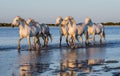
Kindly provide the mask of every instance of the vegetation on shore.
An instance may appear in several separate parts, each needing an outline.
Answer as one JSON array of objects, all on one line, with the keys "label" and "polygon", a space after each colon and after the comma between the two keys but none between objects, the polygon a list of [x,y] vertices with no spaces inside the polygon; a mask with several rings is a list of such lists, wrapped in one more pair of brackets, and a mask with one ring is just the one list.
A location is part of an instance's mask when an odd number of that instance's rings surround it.
[{"label": "vegetation on shore", "polygon": [[107,26],[114,25],[120,25],[120,22],[108,22],[104,23],[101,24],[105,25],[109,25]]},{"label": "vegetation on shore", "polygon": [[[113,22],[105,22],[107,23],[102,23],[103,25],[108,26],[114,25],[118,26],[119,25],[120,27],[120,22],[115,22],[117,23]],[[10,27],[11,25],[11,23],[0,23],[0,27]],[[57,26],[54,24],[46,24],[49,26]]]},{"label": "vegetation on shore", "polygon": [[11,23],[0,23],[0,27],[10,27],[11,25]]}]

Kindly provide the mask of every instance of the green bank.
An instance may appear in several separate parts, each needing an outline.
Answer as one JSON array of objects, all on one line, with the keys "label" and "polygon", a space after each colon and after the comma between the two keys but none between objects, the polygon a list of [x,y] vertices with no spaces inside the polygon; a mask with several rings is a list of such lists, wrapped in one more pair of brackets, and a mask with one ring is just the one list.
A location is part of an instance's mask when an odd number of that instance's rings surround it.
[{"label": "green bank", "polygon": [[[104,23],[102,22],[103,25],[108,26],[120,26],[120,22],[106,22]],[[0,27],[11,27],[11,23],[0,23]],[[57,26],[54,24],[46,24],[49,26]]]}]

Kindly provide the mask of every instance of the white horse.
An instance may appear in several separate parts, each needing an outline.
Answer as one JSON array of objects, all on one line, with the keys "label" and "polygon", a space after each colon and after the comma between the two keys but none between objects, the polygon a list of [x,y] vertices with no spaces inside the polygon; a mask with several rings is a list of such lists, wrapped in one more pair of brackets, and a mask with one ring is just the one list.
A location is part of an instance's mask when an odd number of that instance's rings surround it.
[{"label": "white horse", "polygon": [[18,49],[20,49],[20,42],[23,38],[27,38],[28,40],[29,49],[31,49],[31,46],[30,37],[36,37],[40,30],[39,26],[34,26],[30,27],[26,22],[26,21],[19,16],[17,16],[13,19],[12,26],[19,26],[19,31],[20,29],[19,34],[20,32],[20,38],[18,40]]},{"label": "white horse", "polygon": [[[50,31],[48,25],[45,24],[40,24],[33,19],[29,18],[27,22],[29,24],[29,26],[37,26],[38,25],[39,26],[41,30],[39,32],[38,35],[39,37],[42,37],[44,41],[44,46],[48,46],[48,40],[49,40],[49,38],[51,39],[52,42],[52,36],[51,37]],[[36,42],[35,38],[34,41]],[[39,41],[38,39],[37,41]],[[48,37],[50,37],[48,38]],[[38,28],[39,29],[39,28]]]},{"label": "white horse", "polygon": [[[85,23],[88,27],[88,31],[87,29],[88,33],[88,39],[89,39],[89,35],[93,35],[92,36],[93,45],[95,45],[95,35],[98,34],[99,36],[99,44],[102,44],[102,40],[103,36],[105,41],[105,33],[104,26],[101,24],[97,24],[93,23],[91,19],[88,17],[85,19]],[[90,40],[88,40],[88,41],[89,41]]]},{"label": "white horse", "polygon": [[84,34],[87,41],[87,35],[88,37],[87,32],[87,25],[86,27],[85,23],[80,23],[76,25],[77,32],[77,36],[80,36],[81,46],[83,45],[83,36],[82,38],[83,34]]},{"label": "white horse", "polygon": [[41,34],[42,32],[42,37],[44,41],[44,46],[48,46],[49,37],[50,38],[52,43],[52,36],[50,32],[49,26],[43,23],[41,24],[40,25],[42,29],[42,30]]},{"label": "white horse", "polygon": [[74,17],[68,16],[62,21],[66,24],[64,25],[67,25],[68,29],[67,28],[68,34],[68,40],[72,48],[76,47],[75,46],[76,38],[78,40],[77,36],[77,32],[76,21],[72,18]]},{"label": "white horse", "polygon": [[31,27],[31,30],[40,30],[38,31],[40,32],[36,31],[36,35],[37,36],[33,37],[34,43],[35,47],[37,43],[40,45],[42,45],[40,43],[39,36],[40,36],[42,31],[41,27],[38,22],[37,22],[33,19],[32,18],[28,18],[27,22],[26,20],[27,24]]},{"label": "white horse", "polygon": [[62,37],[63,35],[66,39],[67,46],[69,46],[68,41],[68,30],[67,32],[68,28],[68,25],[67,27],[65,20],[64,22],[61,16],[58,16],[56,20],[56,25],[59,25],[60,31],[60,44],[59,44],[61,47]]}]

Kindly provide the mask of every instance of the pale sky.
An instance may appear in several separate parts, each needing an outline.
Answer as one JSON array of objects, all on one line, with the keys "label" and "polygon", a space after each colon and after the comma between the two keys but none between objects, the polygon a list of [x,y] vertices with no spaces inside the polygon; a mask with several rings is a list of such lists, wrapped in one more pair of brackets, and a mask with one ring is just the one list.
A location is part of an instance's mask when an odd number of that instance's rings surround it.
[{"label": "pale sky", "polygon": [[84,21],[86,17],[90,17],[91,18],[93,22],[110,22],[108,21],[115,22],[120,22],[120,0],[0,0],[0,23],[11,23],[14,17],[19,16],[26,19],[31,18],[32,18],[41,23],[55,23],[57,16],[62,16],[63,18],[67,16],[73,16],[77,23],[82,22]]}]

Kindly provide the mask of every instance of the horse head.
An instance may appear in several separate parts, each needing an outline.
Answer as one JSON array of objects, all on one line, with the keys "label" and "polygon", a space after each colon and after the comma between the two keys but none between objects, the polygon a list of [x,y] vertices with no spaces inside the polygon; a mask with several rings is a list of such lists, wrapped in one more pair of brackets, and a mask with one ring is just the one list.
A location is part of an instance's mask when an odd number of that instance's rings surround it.
[{"label": "horse head", "polygon": [[85,20],[85,24],[88,25],[91,23],[92,23],[92,22],[91,18],[87,17]]},{"label": "horse head", "polygon": [[61,24],[63,20],[61,16],[58,16],[56,20],[56,24],[57,26]]},{"label": "horse head", "polygon": [[19,26],[21,23],[23,26],[22,22],[25,23],[26,21],[19,16],[16,16],[13,20],[12,24],[11,25],[12,27],[17,26]]},{"label": "horse head", "polygon": [[70,18],[68,15],[67,17],[65,17],[61,24],[61,26],[65,26],[68,25]]},{"label": "horse head", "polygon": [[69,16],[68,16],[63,20],[65,20],[67,25],[68,25],[68,24],[72,26],[77,24],[76,23],[76,22],[73,17]]},{"label": "horse head", "polygon": [[16,16],[13,20],[12,24],[11,25],[12,27],[17,26],[19,26],[20,22],[19,20],[22,18],[20,16]]},{"label": "horse head", "polygon": [[69,20],[73,18],[70,16],[66,16],[64,20]]}]

